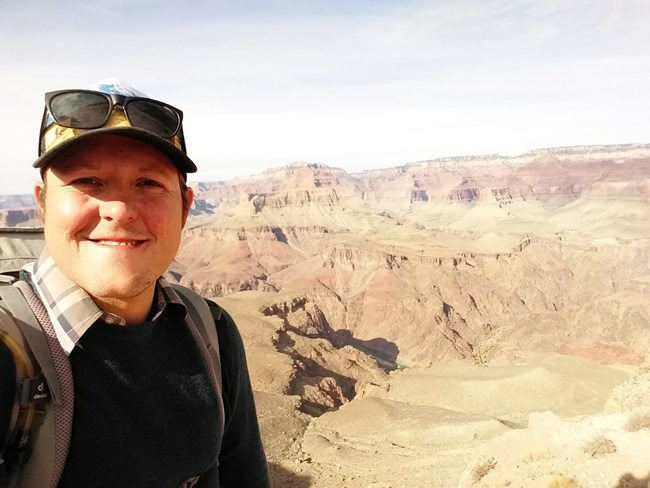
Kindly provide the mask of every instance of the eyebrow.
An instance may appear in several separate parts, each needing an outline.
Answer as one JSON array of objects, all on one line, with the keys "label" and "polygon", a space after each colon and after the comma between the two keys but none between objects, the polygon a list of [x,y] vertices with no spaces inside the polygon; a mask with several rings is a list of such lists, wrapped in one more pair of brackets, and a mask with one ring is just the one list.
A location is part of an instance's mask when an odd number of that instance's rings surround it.
[{"label": "eyebrow", "polygon": [[[95,161],[90,162],[82,161],[75,161],[63,160],[52,166],[52,169],[56,168],[58,170],[64,172],[69,172],[77,170],[99,170],[108,167],[108,165],[104,163]],[[165,172],[159,165],[146,163],[140,164],[136,163],[138,171],[145,173],[153,173],[163,175]]]},{"label": "eyebrow", "polygon": [[71,161],[67,159],[64,159],[60,161],[56,161],[52,164],[50,169],[55,169],[59,171],[66,172],[70,172],[74,170],[95,170],[100,169],[102,163],[94,162],[87,162]]}]

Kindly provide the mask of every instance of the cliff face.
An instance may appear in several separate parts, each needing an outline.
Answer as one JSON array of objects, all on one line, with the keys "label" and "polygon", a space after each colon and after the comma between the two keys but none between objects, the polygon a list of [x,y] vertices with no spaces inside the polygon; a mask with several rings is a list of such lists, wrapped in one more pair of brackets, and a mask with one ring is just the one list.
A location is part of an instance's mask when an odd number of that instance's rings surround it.
[{"label": "cliff face", "polygon": [[271,169],[259,175],[253,176],[244,180],[235,180],[228,182],[206,182],[198,184],[198,191],[200,198],[209,204],[217,207],[221,205],[230,206],[252,201],[256,209],[267,204],[276,208],[293,204],[302,205],[310,203],[326,203],[331,200],[336,202],[340,195],[347,196],[353,192],[356,183],[352,177],[342,170],[319,164],[295,163],[286,167]]},{"label": "cliff face", "polygon": [[277,208],[282,208],[292,206],[304,206],[312,204],[323,206],[334,206],[340,201],[335,189],[327,189],[325,190],[305,190],[283,191],[271,194],[249,194],[248,197],[256,212],[260,212],[264,207]]},{"label": "cliff face", "polygon": [[6,227],[27,226],[31,226],[40,225],[40,215],[36,208],[32,207],[28,208],[20,208],[0,210],[0,226]]},{"label": "cliff face", "polygon": [[312,204],[335,205],[339,200],[353,197],[372,202],[391,202],[406,205],[428,202],[471,202],[491,195],[496,199],[527,198],[546,199],[560,196],[575,200],[595,185],[610,185],[614,187],[621,182],[646,182],[646,186],[629,188],[630,198],[638,198],[637,191],[647,199],[647,181],[650,176],[650,144],[622,145],[540,149],[514,157],[492,156],[472,156],[444,158],[408,164],[400,167],[349,174],[342,170],[316,164],[296,163],[287,167],[274,169],[248,179],[225,183],[203,183],[199,185],[200,197],[212,205],[240,203],[245,200],[252,201],[257,212],[265,206],[301,206]]},{"label": "cliff face", "polygon": [[[648,279],[650,144],[607,147],[550,149],[531,152],[515,158],[494,156],[439,159],[353,175],[320,165],[297,164],[229,184],[200,185],[199,197],[215,202],[215,216],[185,233],[178,261],[180,280],[209,295],[227,295],[241,290],[294,291],[319,310],[301,333],[370,353],[386,365],[459,358],[480,363],[512,360],[521,348],[580,351],[585,355],[604,350],[602,344],[624,344],[619,355],[629,361],[642,357],[649,347],[650,305],[639,298]],[[290,309],[269,308],[268,313],[285,318],[293,315]],[[336,387],[326,382],[317,388],[326,389]]]},{"label": "cliff face", "polygon": [[387,375],[371,357],[355,348],[346,345],[331,327],[326,318],[315,302],[303,296],[287,300],[279,300],[264,306],[260,310],[265,316],[276,317],[281,324],[276,330],[273,336],[274,346],[279,353],[287,355],[292,360],[292,373],[283,393],[298,396],[301,400],[301,411],[318,416],[323,412],[337,408],[352,400],[363,392],[369,384],[383,383],[387,379]]}]

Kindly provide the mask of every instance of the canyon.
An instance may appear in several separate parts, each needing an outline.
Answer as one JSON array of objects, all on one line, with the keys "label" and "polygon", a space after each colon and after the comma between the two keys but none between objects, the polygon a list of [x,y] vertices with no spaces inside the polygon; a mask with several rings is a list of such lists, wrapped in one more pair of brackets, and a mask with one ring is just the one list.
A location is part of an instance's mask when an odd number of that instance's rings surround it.
[{"label": "canyon", "polygon": [[[321,164],[296,163],[241,180],[197,185],[198,209],[189,224],[173,271],[178,280],[219,301],[237,316],[251,351],[251,369],[276,486],[302,487],[643,486],[650,478],[649,452],[650,430],[629,428],[647,422],[650,406],[650,377],[647,362],[650,340],[650,144],[543,149],[512,158],[496,156],[445,158],[353,174]],[[601,454],[597,446],[616,446]]]},{"label": "canyon", "polygon": [[[484,363],[505,360],[524,346],[557,351],[572,349],[577,354],[588,355],[609,350],[610,354],[640,362],[648,351],[647,308],[628,298],[648,292],[650,173],[650,145],[573,148],[534,151],[515,158],[487,157],[447,158],[352,175],[323,165],[298,163],[240,181],[198,184],[197,207],[209,209],[192,217],[174,268],[180,281],[213,298],[251,289],[270,293],[292,290],[318,308],[328,325],[341,336],[346,334],[377,356],[406,365],[455,359]],[[596,324],[605,318],[609,325],[584,333],[588,324]]]}]

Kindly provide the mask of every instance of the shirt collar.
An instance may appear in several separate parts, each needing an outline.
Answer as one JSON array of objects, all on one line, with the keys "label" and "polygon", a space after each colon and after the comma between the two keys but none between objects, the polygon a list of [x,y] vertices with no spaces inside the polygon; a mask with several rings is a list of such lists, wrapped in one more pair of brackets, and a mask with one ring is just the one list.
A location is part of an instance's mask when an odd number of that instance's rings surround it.
[{"label": "shirt collar", "polygon": [[[43,303],[51,321],[57,337],[65,353],[69,355],[82,336],[99,318],[109,323],[119,325],[126,325],[125,320],[120,316],[101,310],[87,292],[64,275],[45,248],[37,261],[29,264],[23,268],[27,273],[35,291]],[[180,304],[185,307],[182,301],[166,280],[160,277],[156,285],[156,310],[151,320],[158,318],[168,303]]]}]

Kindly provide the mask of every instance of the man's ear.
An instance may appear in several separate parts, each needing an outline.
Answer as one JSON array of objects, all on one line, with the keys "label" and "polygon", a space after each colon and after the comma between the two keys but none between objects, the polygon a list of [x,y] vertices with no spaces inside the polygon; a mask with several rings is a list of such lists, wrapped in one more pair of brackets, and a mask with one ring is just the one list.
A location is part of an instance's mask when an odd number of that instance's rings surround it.
[{"label": "man's ear", "polygon": [[193,204],[194,197],[194,193],[191,187],[187,186],[185,189],[180,191],[185,191],[186,198],[185,203],[186,201],[185,207],[183,210],[182,226],[184,227],[191,208]]},{"label": "man's ear", "polygon": [[45,183],[41,181],[34,184],[33,194],[34,200],[38,208],[40,213],[41,221],[44,222],[45,218],[45,207],[46,187]]}]

